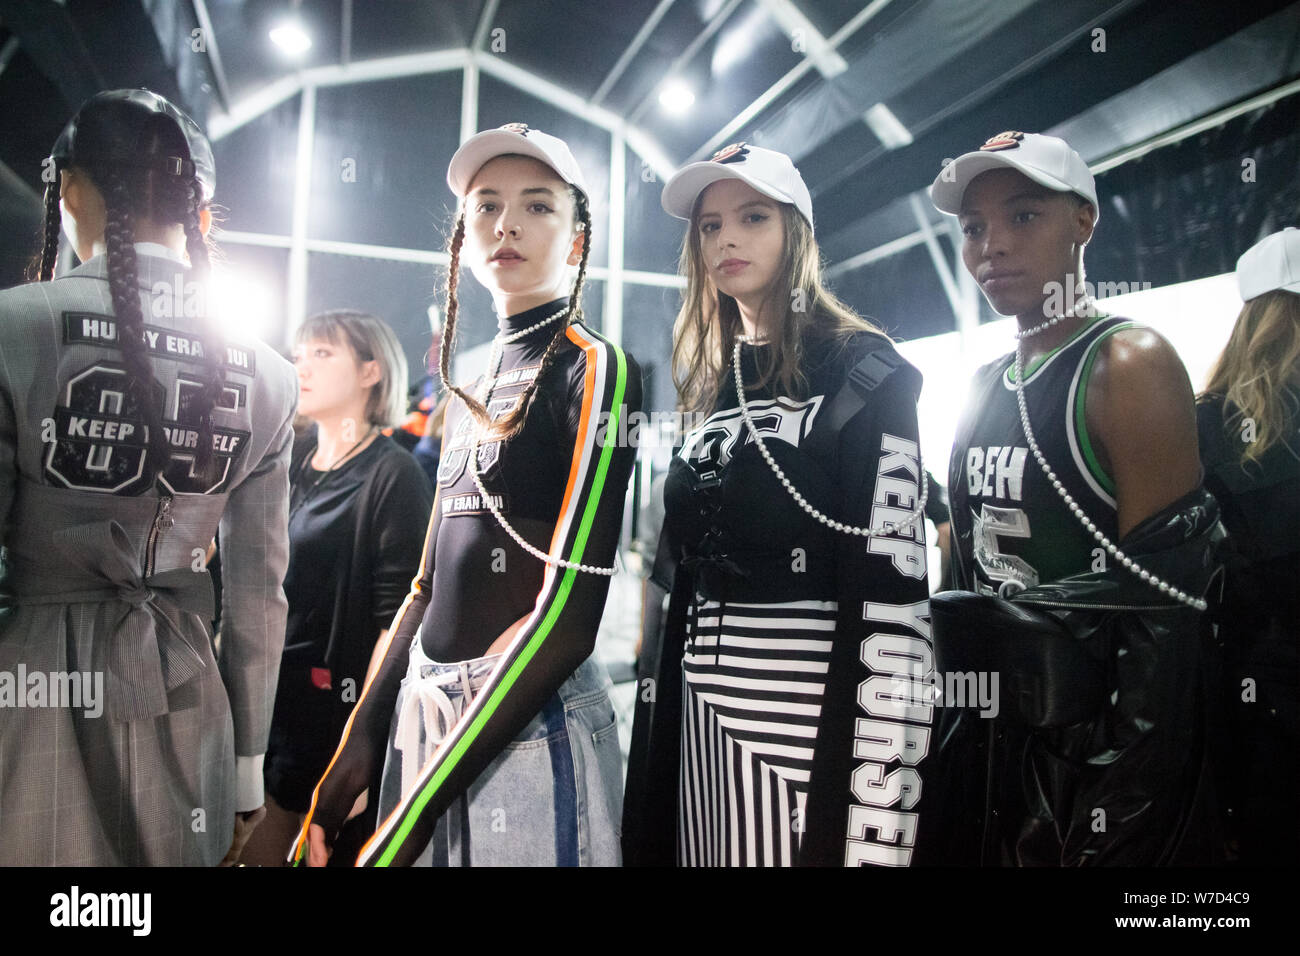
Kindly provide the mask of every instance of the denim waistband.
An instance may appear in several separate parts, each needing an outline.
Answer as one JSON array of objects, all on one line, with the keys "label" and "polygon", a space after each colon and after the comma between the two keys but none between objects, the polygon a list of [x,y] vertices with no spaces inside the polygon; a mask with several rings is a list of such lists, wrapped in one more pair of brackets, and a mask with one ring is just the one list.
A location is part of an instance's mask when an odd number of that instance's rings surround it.
[{"label": "denim waistband", "polygon": [[[424,653],[418,629],[412,643],[407,679],[429,681],[450,699],[468,695],[467,705],[485,685],[503,655],[497,654],[456,662],[438,662],[431,659]],[[558,697],[567,705],[608,691],[612,686],[604,666],[591,655],[579,665],[557,690]]]}]

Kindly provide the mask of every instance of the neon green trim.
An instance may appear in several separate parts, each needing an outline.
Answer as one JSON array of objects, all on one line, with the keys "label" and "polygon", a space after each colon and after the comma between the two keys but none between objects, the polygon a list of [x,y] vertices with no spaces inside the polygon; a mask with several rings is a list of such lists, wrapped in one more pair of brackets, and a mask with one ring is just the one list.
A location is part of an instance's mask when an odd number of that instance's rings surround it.
[{"label": "neon green trim", "polygon": [[[388,867],[426,806],[509,692],[520,675],[544,642],[562,612],[578,572],[573,568],[566,568],[557,594],[541,623],[476,717],[414,800],[375,866]],[[617,379],[612,403],[613,417],[610,426],[605,428],[605,440],[597,470],[569,560],[576,563],[581,561],[609,469],[617,436],[626,384],[626,359],[622,349],[611,345],[617,357]],[[590,427],[597,426],[594,416]]]},{"label": "neon green trim", "polygon": [[1086,418],[1086,392],[1094,361],[1099,353],[1101,343],[1113,333],[1135,327],[1135,323],[1122,323],[1103,332],[1088,348],[1080,375],[1080,380],[1075,399],[1075,426],[1081,452],[1088,467],[1093,476],[1108,494],[1115,496],[1115,484],[1101,464],[1095,453],[1087,431]]},{"label": "neon green trim", "polygon": [[[1091,320],[1078,328],[1071,336],[1048,352],[1031,362],[1025,372],[1025,380],[1031,378],[1043,364],[1059,352],[1073,344],[1083,333],[1092,328],[1095,323],[1110,316],[1100,313]],[[1014,386],[1015,381],[1014,370],[1014,357],[1005,374],[1007,383]]]}]

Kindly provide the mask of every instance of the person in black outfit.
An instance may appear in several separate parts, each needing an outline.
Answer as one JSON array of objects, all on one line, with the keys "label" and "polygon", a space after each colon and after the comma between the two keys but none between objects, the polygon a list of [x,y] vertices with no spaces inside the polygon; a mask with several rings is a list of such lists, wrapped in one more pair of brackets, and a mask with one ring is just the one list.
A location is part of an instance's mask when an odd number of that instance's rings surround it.
[{"label": "person in black outfit", "polygon": [[664,527],[656,557],[655,580],[671,593],[662,636],[648,634],[639,676],[622,829],[625,864],[641,866],[907,865],[924,810],[917,767],[927,752],[932,708],[910,690],[930,659],[923,480],[916,408],[922,378],[879,330],[844,306],[821,284],[809,190],[788,155],[740,143],[679,171],[664,188],[664,210],[689,222],[683,257],[687,288],[674,331],[674,371],[682,409],[705,419],[684,436],[664,480]]},{"label": "person in black outfit", "polygon": [[[281,865],[361,690],[377,640],[385,634],[418,569],[423,531],[431,510],[432,488],[413,456],[379,431],[403,415],[407,365],[393,331],[379,319],[361,312],[335,311],[313,316],[297,331],[294,358],[300,385],[300,412],[316,424],[296,442],[290,472],[290,562],[284,585],[289,604],[287,631],[265,770],[269,817],[243,854],[245,864]],[[374,805],[370,805],[351,828],[360,841],[374,828]]]},{"label": "person in black outfit", "polygon": [[1300,612],[1297,585],[1300,580],[1300,230],[1290,228],[1266,238],[1240,257],[1237,274],[1244,306],[1197,406],[1199,439],[1206,486],[1219,501],[1237,560],[1229,562],[1218,635],[1225,652],[1225,686],[1230,740],[1224,782],[1229,840],[1236,838],[1239,862],[1251,864],[1292,864],[1300,854],[1300,831],[1294,813],[1300,791],[1300,662],[1297,652]]}]

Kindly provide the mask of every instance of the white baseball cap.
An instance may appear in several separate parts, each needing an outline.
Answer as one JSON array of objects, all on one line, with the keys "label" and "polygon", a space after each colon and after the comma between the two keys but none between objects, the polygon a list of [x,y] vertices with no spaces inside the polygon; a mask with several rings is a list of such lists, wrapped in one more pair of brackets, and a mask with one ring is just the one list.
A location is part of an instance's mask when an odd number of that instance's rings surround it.
[{"label": "white baseball cap", "polygon": [[813,219],[811,196],[803,179],[789,156],[779,152],[739,142],[725,147],[714,154],[710,160],[689,164],[676,172],[664,187],[661,199],[662,207],[673,217],[689,220],[699,195],[711,184],[722,179],[737,179],[746,183],[762,194],[778,201],[794,205],[812,227]]},{"label": "white baseball cap", "polygon": [[1300,229],[1289,227],[1268,236],[1247,250],[1238,260],[1236,269],[1239,288],[1242,299],[1248,301],[1264,293],[1277,290],[1300,294]]},{"label": "white baseball cap", "polygon": [[589,196],[581,171],[567,144],[562,140],[521,123],[510,123],[496,129],[479,132],[465,141],[454,154],[448,169],[447,182],[452,191],[460,198],[465,196],[474,177],[487,162],[501,155],[516,154],[534,158],[552,168],[561,179],[582,191],[585,196]]},{"label": "white baseball cap", "polygon": [[935,179],[929,190],[933,204],[943,213],[959,215],[965,190],[975,177],[991,169],[1007,167],[1017,170],[1035,182],[1052,190],[1076,193],[1091,203],[1098,219],[1099,209],[1094,178],[1079,154],[1062,139],[1041,134],[1007,131],[990,138],[978,150],[966,153],[946,165]]}]

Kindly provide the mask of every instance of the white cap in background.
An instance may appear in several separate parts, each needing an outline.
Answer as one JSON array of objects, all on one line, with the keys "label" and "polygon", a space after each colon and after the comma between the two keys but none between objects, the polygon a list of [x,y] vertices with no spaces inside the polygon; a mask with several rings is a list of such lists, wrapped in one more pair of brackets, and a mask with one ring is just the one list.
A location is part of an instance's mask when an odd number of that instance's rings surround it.
[{"label": "white cap in background", "polygon": [[1237,279],[1242,300],[1248,301],[1264,293],[1277,290],[1300,294],[1300,231],[1294,227],[1289,227],[1268,236],[1242,254],[1237,263]]},{"label": "white cap in background", "polygon": [[508,154],[517,154],[534,158],[552,168],[561,179],[576,187],[589,197],[581,171],[568,146],[563,140],[529,127],[522,123],[510,123],[496,129],[479,132],[465,141],[454,154],[448,169],[447,182],[452,191],[460,198],[465,196],[475,175],[491,159]]},{"label": "white cap in background", "polygon": [[943,213],[959,215],[965,190],[974,178],[988,170],[1005,167],[1017,170],[1035,182],[1052,190],[1076,193],[1090,202],[1099,219],[1099,209],[1094,178],[1079,154],[1060,138],[1039,134],[1007,131],[990,138],[980,149],[962,155],[943,168],[930,187],[930,195],[935,206]]},{"label": "white cap in background", "polygon": [[776,151],[754,146],[741,142],[722,148],[709,160],[689,164],[678,171],[666,184],[661,199],[662,207],[673,217],[689,220],[699,195],[711,184],[722,179],[735,179],[743,181],[762,194],[777,201],[794,205],[812,227],[813,217],[811,197],[808,188],[789,156]]}]

